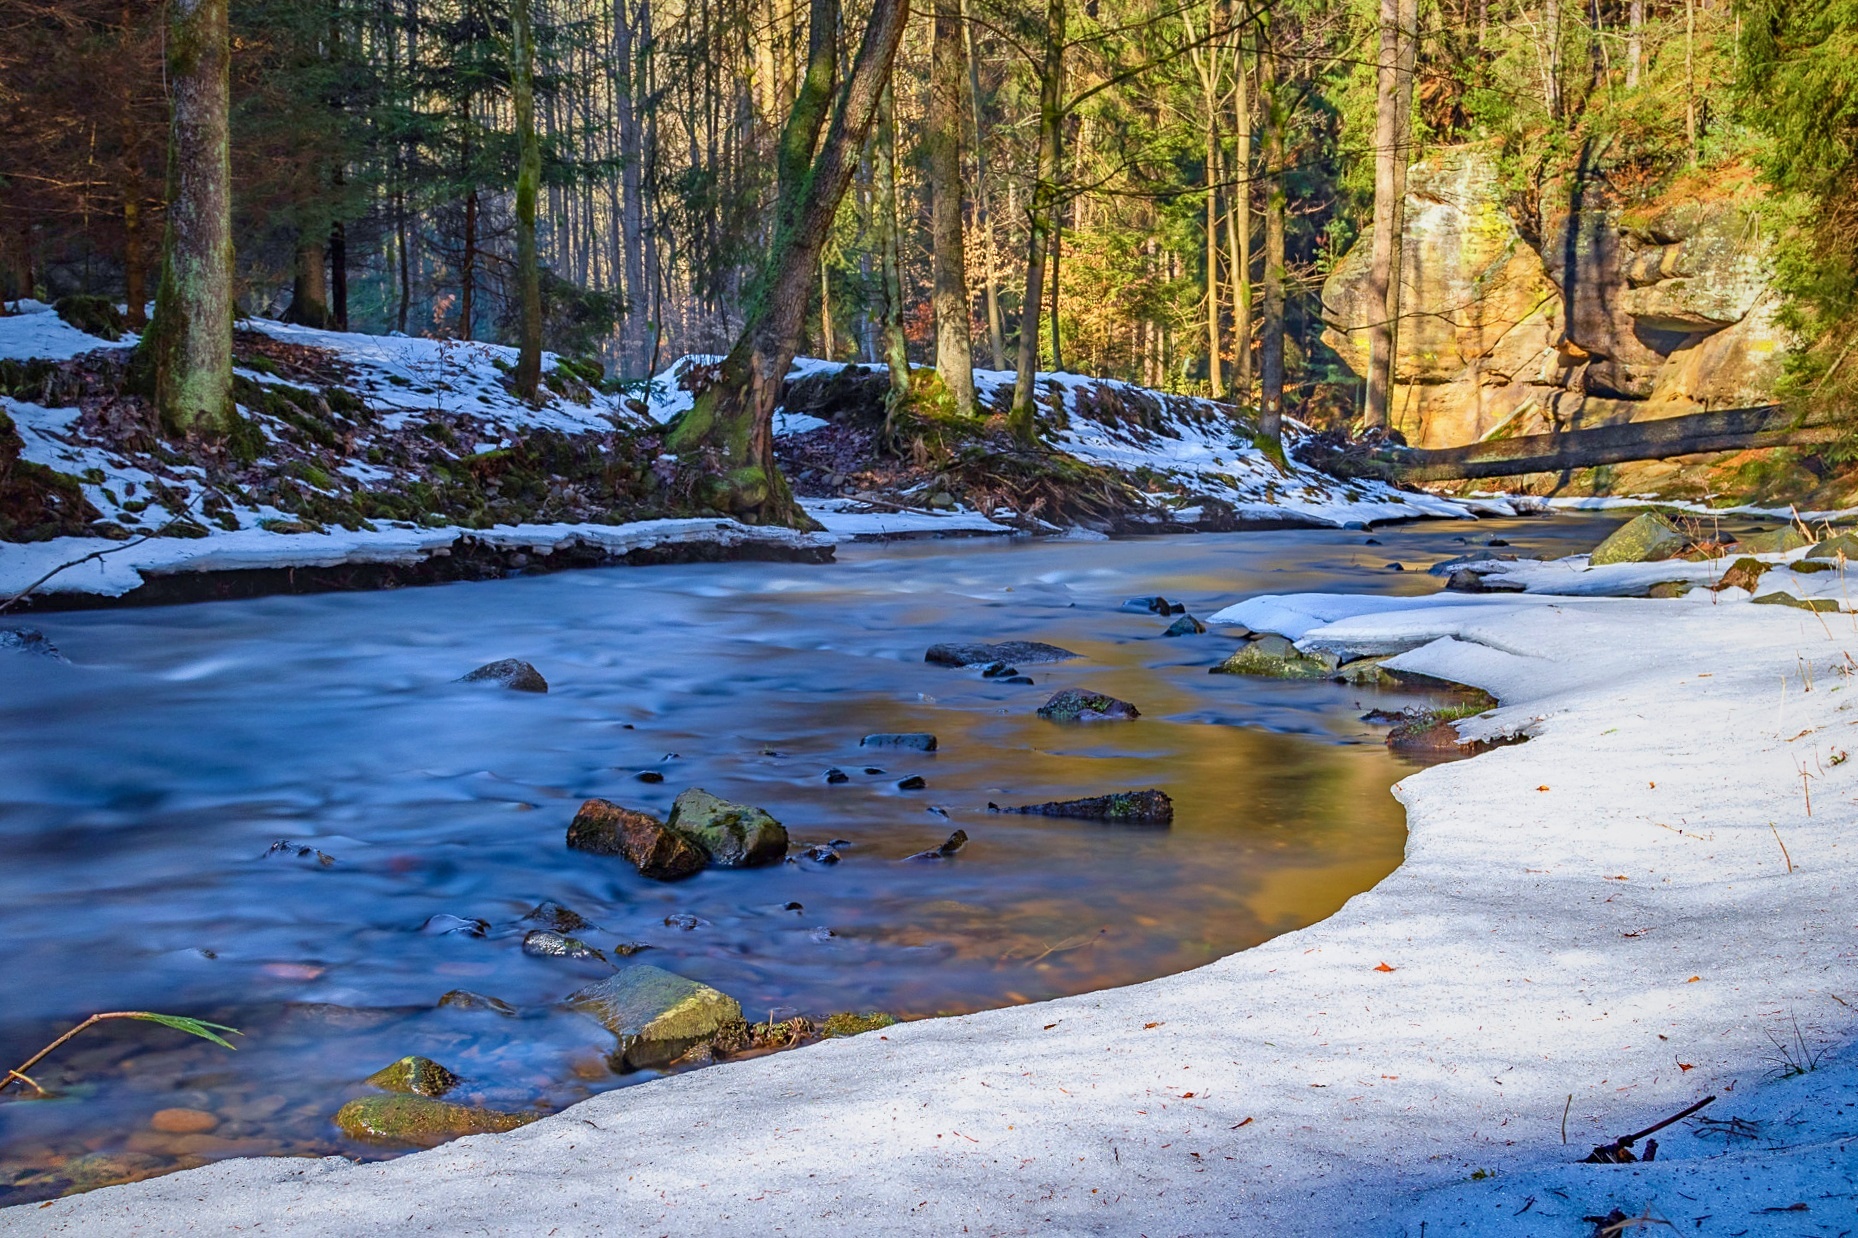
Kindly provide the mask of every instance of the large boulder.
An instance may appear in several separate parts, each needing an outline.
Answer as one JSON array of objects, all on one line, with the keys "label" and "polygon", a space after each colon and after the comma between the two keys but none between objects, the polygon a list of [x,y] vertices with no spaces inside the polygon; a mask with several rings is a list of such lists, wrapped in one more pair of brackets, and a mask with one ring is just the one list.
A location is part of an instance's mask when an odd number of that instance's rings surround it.
[{"label": "large boulder", "polygon": [[654,880],[673,881],[691,876],[705,867],[710,858],[708,852],[648,814],[628,809],[602,799],[585,801],[568,827],[567,846],[571,849],[604,855],[620,855],[632,862],[642,875]]},{"label": "large boulder", "polygon": [[744,1018],[739,1003],[718,990],[649,964],[632,964],[606,980],[577,991],[568,998],[568,1005],[595,1018],[620,1040],[615,1062],[624,1069],[642,1069],[665,1065]]},{"label": "large boulder", "polygon": [[343,1105],[335,1116],[335,1123],[348,1138],[372,1142],[420,1146],[431,1146],[462,1136],[509,1131],[535,1121],[538,1115],[511,1113],[460,1105],[414,1095],[389,1095],[360,1098]]},{"label": "large boulder", "polygon": [[1267,634],[1251,642],[1211,669],[1210,673],[1246,675],[1282,679],[1326,679],[1335,673],[1339,662],[1333,655],[1320,651],[1306,654],[1298,650],[1292,642],[1279,635]]},{"label": "large boulder", "polygon": [[784,826],[764,810],[752,806],[725,801],[695,787],[677,796],[665,827],[701,847],[714,863],[722,867],[745,867],[778,863],[786,857],[789,838]]},{"label": "large boulder", "polygon": [[1621,526],[1599,544],[1590,555],[1589,562],[1594,566],[1613,564],[1663,561],[1674,557],[1683,551],[1689,543],[1687,538],[1658,513],[1646,512]]}]

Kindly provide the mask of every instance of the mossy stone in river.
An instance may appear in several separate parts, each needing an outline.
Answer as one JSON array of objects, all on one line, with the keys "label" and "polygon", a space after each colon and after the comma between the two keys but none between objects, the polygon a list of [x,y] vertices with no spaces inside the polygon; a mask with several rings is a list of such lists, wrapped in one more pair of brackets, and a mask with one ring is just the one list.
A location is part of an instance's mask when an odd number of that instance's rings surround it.
[{"label": "mossy stone in river", "polygon": [[1038,716],[1051,721],[1069,723],[1109,720],[1132,720],[1140,717],[1140,711],[1132,704],[1104,694],[1080,689],[1065,689],[1054,694],[1037,712]]},{"label": "mossy stone in river", "polygon": [[1286,679],[1318,679],[1330,677],[1338,667],[1336,661],[1327,654],[1303,654],[1286,638],[1276,635],[1267,635],[1249,643],[1216,667],[1211,668],[1211,674],[1237,674]]},{"label": "mossy stone in river", "polygon": [[819,1025],[818,1031],[821,1038],[836,1038],[852,1036],[893,1026],[897,1021],[893,1016],[880,1012],[868,1012],[861,1014],[850,1012],[840,1012],[830,1016]]},{"label": "mossy stone in river", "polygon": [[596,854],[623,856],[636,866],[641,875],[656,881],[676,881],[693,875],[707,865],[710,857],[706,850],[648,814],[631,810],[602,799],[590,799],[583,804],[568,827],[566,841],[568,848]]},{"label": "mossy stone in river", "polygon": [[1592,566],[1612,564],[1660,561],[1674,557],[1686,547],[1688,539],[1662,516],[1648,511],[1617,529],[1597,546],[1588,559]]},{"label": "mossy stone in river", "polygon": [[359,1098],[342,1106],[335,1115],[335,1123],[349,1138],[371,1142],[430,1146],[463,1136],[510,1131],[536,1120],[536,1115],[503,1112],[455,1104],[416,1095],[394,1095]]},{"label": "mossy stone in river", "polygon": [[1811,544],[1811,539],[1792,524],[1778,529],[1749,534],[1737,539],[1736,550],[1748,554],[1764,554],[1788,552]]},{"label": "mossy stone in river", "polygon": [[462,677],[461,682],[494,682],[510,690],[531,693],[546,694],[549,688],[546,680],[533,665],[518,659],[504,659],[479,667]]},{"label": "mossy stone in river", "polygon": [[365,1080],[366,1084],[389,1092],[433,1098],[441,1097],[459,1083],[458,1077],[437,1062],[422,1056],[406,1056],[394,1062],[371,1075]]},{"label": "mossy stone in river", "polygon": [[1004,813],[1050,816],[1114,822],[1167,825],[1173,821],[1173,803],[1166,793],[1156,789],[1112,793],[1099,796],[995,810]]},{"label": "mossy stone in river", "polygon": [[762,809],[723,800],[700,789],[690,788],[678,796],[664,826],[701,847],[715,864],[724,867],[747,867],[781,862],[788,849],[788,834],[782,824]]},{"label": "mossy stone in river", "polygon": [[566,1000],[570,1006],[595,1018],[618,1038],[617,1064],[628,1070],[665,1065],[698,1044],[708,1041],[726,1026],[744,1020],[740,1004],[718,990],[649,964],[632,964],[611,977],[577,991]]}]

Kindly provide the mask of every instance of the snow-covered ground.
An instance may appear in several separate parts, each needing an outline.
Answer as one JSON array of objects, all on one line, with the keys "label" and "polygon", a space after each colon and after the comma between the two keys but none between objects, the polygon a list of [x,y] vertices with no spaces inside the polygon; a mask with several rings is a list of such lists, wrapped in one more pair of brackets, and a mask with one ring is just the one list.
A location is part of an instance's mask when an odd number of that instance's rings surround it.
[{"label": "snow-covered ground", "polygon": [[[1489,688],[1502,705],[1462,727],[1467,734],[1524,733],[1530,741],[1413,774],[1397,787],[1411,829],[1404,865],[1326,921],[1196,970],[1124,989],[910,1025],[608,1092],[516,1133],[470,1139],[392,1162],[242,1160],[0,1214],[6,1234],[848,1233],[1586,1236],[1615,1207],[1638,1233],[1832,1235],[1858,1227],[1858,1060],[1848,1055],[1858,997],[1858,854],[1849,825],[1858,795],[1858,688],[1851,679],[1858,618],[1743,603],[1518,596],[1370,600],[1311,596],[1245,599],[1226,618],[1347,651],[1403,649],[1391,666]],[[1685,1121],[1661,1133],[1653,1165],[1579,1165],[1587,1150],[1713,1095],[1712,1126]]]}]

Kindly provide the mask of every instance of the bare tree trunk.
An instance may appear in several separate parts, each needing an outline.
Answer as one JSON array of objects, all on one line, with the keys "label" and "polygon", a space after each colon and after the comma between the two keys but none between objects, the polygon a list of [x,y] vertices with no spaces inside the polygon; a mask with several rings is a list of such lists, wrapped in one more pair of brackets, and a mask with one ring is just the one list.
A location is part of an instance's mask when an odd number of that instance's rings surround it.
[{"label": "bare tree trunk", "polygon": [[1284,146],[1283,133],[1284,119],[1275,50],[1268,42],[1274,35],[1267,26],[1259,64],[1259,81],[1264,123],[1262,158],[1265,184],[1264,213],[1265,249],[1263,279],[1263,312],[1260,366],[1260,435],[1279,443],[1284,406],[1285,308],[1284,278],[1286,197],[1283,181]]},{"label": "bare tree trunk", "polygon": [[998,293],[997,254],[994,227],[988,196],[986,144],[981,112],[979,71],[971,24],[966,20],[964,0],[962,27],[968,72],[969,102],[972,114],[975,161],[975,181],[973,196],[977,224],[982,232],[985,255],[985,300],[993,367],[996,371],[1005,369],[1004,323]]},{"label": "bare tree trunk", "polygon": [[306,231],[300,233],[295,265],[291,303],[281,317],[282,321],[318,329],[327,329],[330,324],[326,252],[321,238]]},{"label": "bare tree trunk", "polygon": [[[1221,303],[1219,283],[1219,198],[1217,184],[1220,164],[1217,123],[1219,107],[1217,49],[1202,47],[1193,49],[1192,58],[1201,80],[1205,193],[1204,215],[1205,251],[1205,297],[1210,395],[1220,400],[1225,394],[1222,358]],[[1209,10],[1209,26],[1218,22],[1217,16]]]},{"label": "bare tree trunk", "polygon": [[966,276],[966,254],[963,222],[960,138],[963,122],[964,55],[961,40],[962,22],[958,0],[934,0],[930,93],[925,139],[926,169],[931,190],[932,298],[936,329],[935,367],[960,416],[971,416],[975,408],[971,330],[971,308]]},{"label": "bare tree trunk", "polygon": [[[145,196],[141,157],[140,127],[136,119],[131,78],[125,73],[118,84],[122,170],[121,196],[124,231],[124,276],[127,326],[139,332],[147,325],[146,269],[142,211]],[[121,44],[125,53],[130,53],[135,35],[134,9],[125,1],[121,14]]]},{"label": "bare tree trunk", "polygon": [[339,220],[332,223],[329,246],[330,268],[330,324],[333,330],[348,331],[348,258],[346,228],[344,223]]},{"label": "bare tree trunk", "polygon": [[[712,384],[667,434],[666,449],[678,455],[685,474],[701,481],[710,505],[756,522],[807,523],[773,458],[772,418],[804,324],[814,270],[879,104],[908,16],[908,0],[875,0],[857,57],[834,109],[831,104],[836,65],[837,0],[812,0],[808,68],[781,138],[775,225],[767,259],[748,296],[743,330]],[[832,116],[823,140],[818,137],[829,110]]]},{"label": "bare tree trunk", "polygon": [[899,223],[896,172],[896,144],[893,88],[887,84],[880,99],[873,149],[877,187],[878,234],[884,302],[881,330],[884,356],[889,372],[889,391],[886,404],[885,441],[892,439],[897,408],[910,396],[911,378],[903,320],[903,299],[899,245]]},{"label": "bare tree trunk", "polygon": [[1048,262],[1050,274],[1050,322],[1052,365],[1054,372],[1063,372],[1065,368],[1061,330],[1061,283],[1060,279],[1063,229],[1061,217],[1055,214],[1050,239],[1050,253]]},{"label": "bare tree trunk", "polygon": [[1626,85],[1629,90],[1639,86],[1643,54],[1644,0],[1630,0],[1628,15],[1628,27]]},{"label": "bare tree trunk", "polygon": [[1232,208],[1228,216],[1229,248],[1233,256],[1233,330],[1235,357],[1234,386],[1238,401],[1242,404],[1250,401],[1253,376],[1251,343],[1253,308],[1253,290],[1251,276],[1251,185],[1252,139],[1251,106],[1244,53],[1241,47],[1234,54],[1236,162]]},{"label": "bare tree trunk", "polygon": [[1399,195],[1398,174],[1400,165],[1399,118],[1400,0],[1380,0],[1376,88],[1375,162],[1373,224],[1366,301],[1371,317],[1368,326],[1369,357],[1364,424],[1370,428],[1385,428],[1389,423],[1390,400],[1395,368],[1393,326],[1384,309],[1396,284],[1392,275],[1399,240],[1397,219]]},{"label": "bare tree trunk", "polygon": [[1561,0],[1544,0],[1544,40],[1545,74],[1544,91],[1546,108],[1551,118],[1560,120],[1563,110],[1561,74],[1561,31],[1562,19]]},{"label": "bare tree trunk", "polygon": [[1685,15],[1686,19],[1684,57],[1685,85],[1685,119],[1689,162],[1694,167],[1698,161],[1698,131],[1694,65],[1695,41],[1695,0],[1685,0]]},{"label": "bare tree trunk", "polygon": [[1029,236],[1025,297],[1022,304],[1015,390],[1009,419],[1013,432],[1023,444],[1034,445],[1037,439],[1033,390],[1038,358],[1038,343],[1046,252],[1054,226],[1060,154],[1061,96],[1066,30],[1066,0],[1048,0],[1044,55],[1040,77],[1040,127],[1035,186],[1028,210]]},{"label": "bare tree trunk", "polygon": [[478,240],[478,190],[473,186],[466,194],[463,248],[461,264],[461,290],[458,338],[469,341],[473,338]]},{"label": "bare tree trunk", "polygon": [[229,0],[170,0],[167,48],[172,124],[169,148],[170,207],[154,317],[139,346],[137,361],[163,424],[176,432],[216,435],[230,431],[236,416],[231,395],[233,295],[229,137]]},{"label": "bare tree trunk", "polygon": [[512,380],[514,393],[532,403],[538,402],[541,372],[542,317],[537,239],[537,212],[541,170],[541,155],[534,110],[534,43],[531,25],[530,0],[512,0],[512,99],[519,149],[514,208],[516,219],[516,273],[520,288],[520,316],[518,357]]},{"label": "bare tree trunk", "polygon": [[1398,9],[1400,41],[1396,66],[1394,178],[1391,225],[1391,242],[1388,281],[1381,310],[1387,333],[1388,358],[1387,415],[1389,425],[1394,419],[1393,401],[1399,392],[1398,379],[1403,291],[1404,224],[1408,171],[1412,158],[1412,116],[1417,47],[1417,0],[1399,0]]},{"label": "bare tree trunk", "polygon": [[[644,377],[648,369],[650,298],[646,270],[644,228],[644,156],[640,120],[642,68],[633,15],[626,13],[624,2],[615,2],[615,55],[619,70],[614,87],[620,162],[620,226],[625,299],[625,313],[621,335],[621,365],[623,377]],[[771,107],[773,70],[769,40],[758,43],[758,51],[769,53],[769,64],[765,67],[766,83],[758,73],[757,90]],[[637,11],[642,22],[650,0],[639,0]]]}]

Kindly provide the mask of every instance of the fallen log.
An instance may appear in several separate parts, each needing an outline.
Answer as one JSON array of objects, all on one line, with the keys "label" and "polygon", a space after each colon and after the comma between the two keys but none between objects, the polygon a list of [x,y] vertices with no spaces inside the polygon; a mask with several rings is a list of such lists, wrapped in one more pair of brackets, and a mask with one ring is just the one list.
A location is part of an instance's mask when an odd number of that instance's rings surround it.
[{"label": "fallen log", "polygon": [[1702,413],[1556,433],[1521,436],[1455,447],[1426,449],[1391,447],[1348,461],[1364,474],[1409,483],[1488,478],[1540,472],[1562,472],[1605,465],[1713,452],[1817,444],[1836,441],[1850,428],[1825,417],[1801,419],[1778,404]]}]

